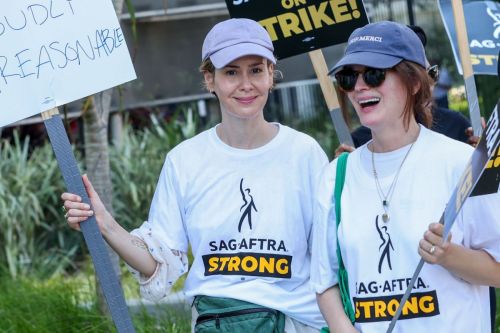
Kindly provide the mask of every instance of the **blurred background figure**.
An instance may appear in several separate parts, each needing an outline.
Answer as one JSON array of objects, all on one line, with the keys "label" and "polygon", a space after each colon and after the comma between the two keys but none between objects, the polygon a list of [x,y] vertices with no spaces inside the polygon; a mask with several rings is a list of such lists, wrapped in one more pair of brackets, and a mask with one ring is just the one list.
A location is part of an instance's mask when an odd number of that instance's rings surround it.
[{"label": "blurred background figure", "polygon": [[448,109],[449,108],[448,93],[452,86],[452,82],[450,74],[448,70],[444,67],[440,67],[439,77],[434,87],[433,92],[433,98],[437,107]]}]

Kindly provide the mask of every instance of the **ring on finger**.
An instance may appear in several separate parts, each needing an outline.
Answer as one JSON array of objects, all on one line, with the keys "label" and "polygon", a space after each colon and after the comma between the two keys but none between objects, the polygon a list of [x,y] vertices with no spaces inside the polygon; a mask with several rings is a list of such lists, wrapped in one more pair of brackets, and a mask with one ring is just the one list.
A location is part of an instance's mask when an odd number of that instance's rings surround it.
[{"label": "ring on finger", "polygon": [[68,218],[69,213],[66,211],[66,214],[65,212],[64,217],[65,219]]},{"label": "ring on finger", "polygon": [[67,210],[65,206],[63,204],[62,209],[62,210],[66,215],[67,211]]},{"label": "ring on finger", "polygon": [[433,255],[436,249],[435,245],[432,245],[430,249],[429,248],[429,252],[432,256]]}]

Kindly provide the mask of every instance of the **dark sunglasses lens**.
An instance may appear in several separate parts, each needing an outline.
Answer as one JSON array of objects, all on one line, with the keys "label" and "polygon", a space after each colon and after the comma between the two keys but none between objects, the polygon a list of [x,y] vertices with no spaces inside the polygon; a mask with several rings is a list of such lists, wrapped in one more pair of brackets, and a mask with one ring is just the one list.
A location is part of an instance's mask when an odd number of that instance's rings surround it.
[{"label": "dark sunglasses lens", "polygon": [[368,68],[363,74],[363,78],[366,84],[369,86],[374,88],[380,86],[383,82],[385,79],[386,70],[382,69]]},{"label": "dark sunglasses lens", "polygon": [[353,90],[355,85],[358,73],[355,72],[350,70],[343,70],[336,74],[335,76],[338,84],[342,89],[346,91],[350,91]]}]

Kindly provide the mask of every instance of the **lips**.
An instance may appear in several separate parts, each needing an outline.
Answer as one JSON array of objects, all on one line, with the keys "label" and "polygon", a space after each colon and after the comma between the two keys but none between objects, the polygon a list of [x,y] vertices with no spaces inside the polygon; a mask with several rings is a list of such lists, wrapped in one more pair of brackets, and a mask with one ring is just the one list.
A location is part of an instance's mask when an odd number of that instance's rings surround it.
[{"label": "lips", "polygon": [[249,104],[253,102],[257,97],[255,96],[251,96],[249,97],[235,97],[235,99],[239,102],[243,104]]}]

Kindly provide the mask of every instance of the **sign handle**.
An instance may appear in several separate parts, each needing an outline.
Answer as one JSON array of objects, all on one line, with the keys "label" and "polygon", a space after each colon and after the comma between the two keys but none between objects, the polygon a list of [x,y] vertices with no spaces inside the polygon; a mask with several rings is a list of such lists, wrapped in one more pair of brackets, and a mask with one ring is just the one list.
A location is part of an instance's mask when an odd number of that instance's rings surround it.
[{"label": "sign handle", "polygon": [[350,132],[342,113],[339,103],[335,88],[334,89],[333,83],[328,76],[328,70],[324,56],[321,49],[308,52],[322,90],[332,121],[340,143],[344,143],[353,147],[354,145]]},{"label": "sign handle", "polygon": [[[123,294],[120,282],[112,267],[111,261],[107,252],[103,238],[98,227],[94,215],[80,224],[82,232],[94,265],[96,273],[104,295],[112,318],[119,333],[136,333],[134,329]],[[90,205],[90,200],[86,192],[77,163],[71,148],[66,131],[63,124],[62,119],[57,108],[54,108],[41,114],[43,120],[47,130],[51,144],[66,186],[68,191],[79,195],[82,199],[82,201]]]},{"label": "sign handle", "polygon": [[469,47],[469,43],[468,38],[462,2],[461,0],[452,0],[452,6],[457,37],[460,56],[464,78],[465,84],[466,94],[469,106],[470,116],[474,135],[481,136],[482,130],[482,124],[478,101],[477,90],[474,78]]}]

